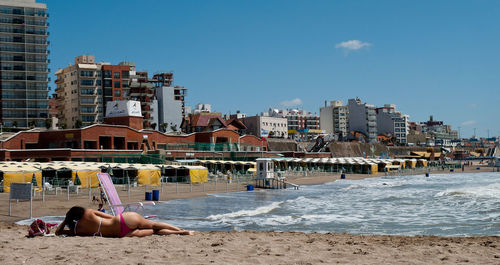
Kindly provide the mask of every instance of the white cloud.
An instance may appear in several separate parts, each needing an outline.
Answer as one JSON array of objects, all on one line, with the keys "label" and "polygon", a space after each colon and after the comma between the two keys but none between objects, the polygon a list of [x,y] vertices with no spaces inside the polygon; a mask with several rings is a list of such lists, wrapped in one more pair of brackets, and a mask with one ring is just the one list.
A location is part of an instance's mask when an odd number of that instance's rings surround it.
[{"label": "white cloud", "polygon": [[342,42],[335,45],[335,48],[339,49],[337,48],[343,49],[346,54],[351,51],[355,51],[363,48],[371,46],[372,44],[367,42],[363,42],[359,40],[347,40],[349,41]]},{"label": "white cloud", "polygon": [[471,126],[476,124],[477,122],[474,120],[471,120],[463,122],[460,124],[463,126]]},{"label": "white cloud", "polygon": [[288,100],[284,101],[280,103],[282,106],[286,107],[290,107],[295,106],[302,105],[302,100],[299,98],[294,98],[296,99]]}]

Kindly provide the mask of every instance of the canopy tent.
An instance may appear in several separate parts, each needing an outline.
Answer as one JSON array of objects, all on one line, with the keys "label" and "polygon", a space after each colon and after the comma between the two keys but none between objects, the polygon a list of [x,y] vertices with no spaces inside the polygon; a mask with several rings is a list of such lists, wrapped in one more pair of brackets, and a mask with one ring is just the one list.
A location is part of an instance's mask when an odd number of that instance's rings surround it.
[{"label": "canopy tent", "polygon": [[3,188],[4,192],[10,192],[10,183],[30,183],[33,179],[34,174],[37,186],[34,188],[42,186],[42,173],[40,168],[35,165],[31,163],[21,163],[11,162],[7,163],[3,162],[0,165],[0,169],[3,173]]}]

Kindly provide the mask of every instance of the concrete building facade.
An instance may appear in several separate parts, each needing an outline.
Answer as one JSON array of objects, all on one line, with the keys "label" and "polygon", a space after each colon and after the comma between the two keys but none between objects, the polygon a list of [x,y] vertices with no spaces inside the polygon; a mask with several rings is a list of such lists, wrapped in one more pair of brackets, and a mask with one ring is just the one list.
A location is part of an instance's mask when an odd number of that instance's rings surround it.
[{"label": "concrete building facade", "polygon": [[338,100],[334,100],[336,101],[331,101],[328,107],[326,101],[324,107],[320,108],[320,129],[324,131],[329,134],[333,134],[339,141],[346,136],[347,136],[349,127],[348,113],[349,113],[348,107],[343,105],[342,101]]},{"label": "concrete building facade", "polygon": [[407,144],[408,142],[407,138],[410,130],[409,125],[409,116],[407,115],[401,114],[401,112],[396,111],[396,106],[393,104],[385,104],[384,107],[376,108],[377,118],[377,130],[378,134],[389,134],[393,136],[399,144]]},{"label": "concrete building facade", "polygon": [[102,66],[107,63],[95,63],[95,57],[92,55],[82,55],[75,58],[74,64],[54,72],[57,77],[56,82],[56,91],[57,108],[59,117],[59,125],[63,128],[73,128],[91,125],[103,121],[103,111]]},{"label": "concrete building facade", "polygon": [[162,73],[160,74],[155,74],[152,81],[154,84],[155,94],[158,101],[158,125],[167,124],[165,127],[167,132],[172,131],[181,131],[182,121],[186,114],[185,109],[185,99],[187,89],[180,86],[172,86],[173,80],[173,73]]},{"label": "concrete building facade", "polygon": [[251,116],[240,119],[247,128],[246,131],[249,134],[254,135],[258,137],[269,137],[284,138],[288,138],[288,126],[287,119],[278,117],[262,116]]},{"label": "concrete building facade", "polygon": [[367,136],[367,142],[375,142],[377,139],[377,119],[376,115],[375,106],[370,104],[362,103],[360,99],[356,98],[357,99],[348,99],[348,108],[349,130],[351,131],[360,132]]},{"label": "concrete building facade", "polygon": [[47,21],[48,15],[46,5],[32,0],[0,0],[0,123],[6,127],[26,128],[31,126],[44,127],[48,116],[49,89],[48,84],[49,80],[48,57],[49,53],[47,47],[49,43],[47,39],[49,34],[47,30],[49,25]]},{"label": "concrete building facade", "polygon": [[144,128],[152,128],[159,129],[158,110],[158,102],[156,98],[155,93],[154,84],[149,80],[147,72],[137,72],[135,67],[135,63],[129,62],[128,65],[130,65],[130,82],[129,93],[127,99],[139,101],[141,105],[142,114],[144,119]]},{"label": "concrete building facade", "polygon": [[59,123],[62,128],[73,128],[91,125],[97,123],[102,123],[107,103],[118,100],[131,99],[130,90],[130,85],[131,65],[128,63],[121,63],[118,65],[112,65],[106,62],[95,62],[95,56],[91,55],[82,55],[75,58],[75,64],[59,70],[55,73],[57,77],[56,82],[57,106],[59,114]]},{"label": "concrete building facade", "polygon": [[311,140],[322,132],[320,128],[320,117],[305,110],[301,110],[293,109],[289,110],[269,109],[268,115],[272,117],[285,118],[287,119],[288,135],[292,138],[296,140],[305,140],[303,141]]}]

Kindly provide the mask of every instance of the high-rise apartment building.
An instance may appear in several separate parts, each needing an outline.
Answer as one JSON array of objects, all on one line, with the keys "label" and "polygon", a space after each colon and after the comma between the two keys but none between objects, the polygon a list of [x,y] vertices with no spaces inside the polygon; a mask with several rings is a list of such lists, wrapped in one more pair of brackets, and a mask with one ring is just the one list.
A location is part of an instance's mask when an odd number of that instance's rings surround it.
[{"label": "high-rise apartment building", "polygon": [[82,55],[75,58],[75,64],[59,70],[54,73],[57,77],[56,82],[57,106],[59,118],[59,125],[64,128],[72,128],[86,126],[103,121],[102,74],[102,68],[105,63],[95,63],[95,57],[92,55]]},{"label": "high-rise apartment building", "polygon": [[168,131],[176,130],[173,131],[180,131],[181,125],[183,120],[186,115],[185,106],[185,99],[187,89],[180,86],[173,86],[173,73],[160,73],[154,75],[152,81],[155,85],[154,88],[156,97],[158,100],[158,125],[167,125],[163,127]]},{"label": "high-rise apartment building", "polygon": [[348,120],[348,107],[343,105],[342,101],[338,100],[334,100],[336,101],[331,101],[328,107],[326,101],[324,107],[320,108],[320,128],[326,132],[324,133],[332,134],[339,140],[340,140],[347,136],[349,127]]},{"label": "high-rise apartment building", "polygon": [[375,108],[375,106],[370,104],[362,103],[360,99],[356,98],[357,99],[348,99],[348,107],[349,115],[348,113],[349,125],[349,131],[359,132],[363,133],[366,137],[367,142],[375,142],[377,139],[377,118]]},{"label": "high-rise apartment building", "polygon": [[104,113],[106,113],[107,102],[124,99],[128,98],[129,92],[130,66],[124,63],[120,63],[119,65],[114,65],[106,64],[102,66],[102,77],[103,99]]},{"label": "high-rise apartment building", "polygon": [[155,97],[155,92],[154,85],[151,80],[149,80],[147,72],[136,72],[135,66],[131,66],[130,77],[131,78],[129,94],[128,99],[139,101],[141,104],[141,109],[143,117],[143,127],[148,128],[155,127],[155,129],[159,129],[158,112],[158,103]]},{"label": "high-rise apartment building", "polygon": [[376,108],[377,118],[377,130],[379,134],[389,134],[395,137],[396,141],[401,144],[407,144],[407,137],[409,133],[409,116],[405,115],[400,112],[396,111],[396,106],[393,104],[385,104],[384,107]]},{"label": "high-rise apartment building", "polygon": [[26,128],[30,126],[45,127],[46,118],[49,118],[48,111],[49,91],[48,84],[49,80],[48,57],[48,43],[47,38],[49,34],[47,30],[48,26],[47,20],[48,16],[46,5],[41,3],[37,3],[33,0],[0,0],[0,118],[0,122],[6,127]]},{"label": "high-rise apartment building", "polygon": [[96,63],[94,55],[82,55],[75,58],[75,64],[59,70],[55,73],[57,77],[56,82],[57,88],[56,88],[59,117],[59,124],[63,127],[72,128],[90,125],[103,122],[104,115],[107,102],[118,100],[128,99],[129,93],[130,66],[125,64],[117,65],[101,62]]}]

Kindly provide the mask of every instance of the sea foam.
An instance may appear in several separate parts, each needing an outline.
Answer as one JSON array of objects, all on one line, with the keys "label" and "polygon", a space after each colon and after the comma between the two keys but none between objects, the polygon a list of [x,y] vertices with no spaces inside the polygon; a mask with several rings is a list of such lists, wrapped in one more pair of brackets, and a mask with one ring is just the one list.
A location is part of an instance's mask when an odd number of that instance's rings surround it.
[{"label": "sea foam", "polygon": [[233,218],[255,216],[268,213],[275,209],[279,208],[280,206],[283,202],[274,202],[269,205],[264,206],[251,210],[242,210],[234,212],[222,214],[212,215],[208,216],[207,219],[212,220],[221,220],[231,218]]}]

